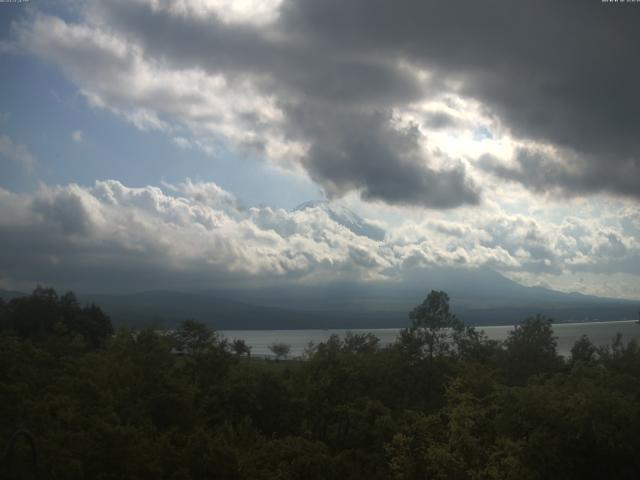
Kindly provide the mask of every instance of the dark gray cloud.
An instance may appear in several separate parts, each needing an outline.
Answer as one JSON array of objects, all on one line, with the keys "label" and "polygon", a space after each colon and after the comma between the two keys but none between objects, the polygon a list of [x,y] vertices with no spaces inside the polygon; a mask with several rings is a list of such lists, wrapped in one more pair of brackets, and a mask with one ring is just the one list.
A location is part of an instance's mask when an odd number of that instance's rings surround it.
[{"label": "dark gray cloud", "polygon": [[76,192],[63,190],[54,196],[35,198],[31,207],[34,212],[41,215],[45,223],[52,227],[54,231],[58,230],[64,234],[70,235],[75,234],[86,234],[89,230],[90,219],[81,199]]},{"label": "dark gray cloud", "polygon": [[430,168],[420,154],[418,142],[419,132],[415,125],[402,128],[392,125],[390,116],[382,113],[347,113],[315,108],[305,105],[289,112],[293,124],[304,133],[305,138],[311,139],[311,148],[304,164],[313,179],[324,186],[330,197],[339,196],[351,190],[359,190],[364,199],[384,201],[391,204],[408,205],[423,205],[439,208],[451,208],[464,203],[471,204],[478,203],[479,198],[474,186],[466,177],[463,168],[436,171]]},{"label": "dark gray cloud", "polygon": [[[352,49],[350,45],[340,47],[287,28],[287,6],[283,12],[281,22],[267,27],[228,24],[211,16],[203,17],[183,16],[139,2],[114,2],[100,5],[94,13],[120,33],[142,45],[146,54],[181,68],[204,68],[211,73],[221,73],[233,79],[249,75],[256,79],[262,91],[275,96],[286,117],[287,136],[309,145],[309,154],[302,162],[311,177],[320,184],[331,198],[356,190],[366,199],[402,205],[417,205],[435,208],[449,208],[479,202],[479,190],[468,177],[462,165],[440,169],[431,167],[431,160],[417,147],[422,134],[417,128],[410,132],[392,125],[392,110],[428,96],[429,92],[413,73],[398,66],[401,58]],[[444,113],[426,121],[439,129],[452,121]],[[255,147],[259,149],[264,144],[256,140]]]},{"label": "dark gray cloud", "polygon": [[[489,168],[496,176],[521,183],[533,190],[576,195],[604,192],[640,198],[636,183],[640,176],[640,114],[640,69],[636,53],[640,38],[640,8],[633,4],[546,0],[518,2],[502,0],[444,2],[411,0],[392,2],[380,0],[283,0],[276,21],[264,24],[229,22],[211,12],[194,13],[198,6],[186,8],[187,2],[114,1],[93,3],[85,12],[90,24],[140,47],[146,60],[175,69],[197,69],[222,74],[232,84],[249,78],[261,94],[273,99],[284,115],[283,135],[310,148],[302,166],[333,197],[356,189],[366,199],[439,208],[478,203],[480,192],[462,166],[443,167],[415,144],[427,145],[429,132],[454,125],[445,112],[421,119],[421,128],[409,133],[391,122],[392,115],[418,102],[446,93],[474,98],[519,140],[553,147],[559,154],[552,156],[537,150],[520,150],[514,165]],[[251,136],[238,142],[250,148],[267,151],[265,140]],[[248,129],[260,130],[259,117],[243,116]],[[150,95],[146,104],[161,103],[165,92],[157,88],[157,100]],[[416,68],[429,72],[426,78],[417,78]],[[99,58],[94,57],[95,71],[100,73]],[[190,99],[176,96],[181,104]],[[117,61],[127,63],[126,54]],[[77,58],[76,48],[68,50]]]},{"label": "dark gray cloud", "polygon": [[490,155],[483,155],[478,161],[479,167],[501,178],[511,181],[522,183],[535,192],[544,193],[550,192],[562,195],[588,194],[607,191],[629,196],[639,196],[638,183],[640,176],[637,162],[609,157],[608,161],[598,159],[586,153],[581,155],[567,150],[554,154],[541,150],[521,148],[516,150],[513,165],[506,165],[498,159]]},{"label": "dark gray cloud", "polygon": [[462,92],[477,98],[492,109],[515,134],[522,138],[548,143],[576,154],[569,161],[562,159],[538,161],[527,155],[518,159],[526,168],[545,170],[542,174],[511,176],[534,189],[541,189],[540,179],[550,173],[559,175],[546,180],[570,193],[587,193],[602,190],[640,198],[640,189],[631,187],[640,177],[640,116],[637,112],[640,105],[640,66],[637,61],[637,46],[640,40],[640,10],[633,4],[608,4],[597,1],[572,1],[560,2],[549,0],[522,2],[498,1],[472,1],[442,2],[361,0],[352,2],[300,0],[288,2],[284,10],[283,21],[289,28],[313,38],[320,45],[392,55],[400,55],[434,69],[443,77],[454,77],[462,81]]},{"label": "dark gray cloud", "polygon": [[116,1],[96,6],[102,21],[143,46],[145,53],[152,57],[163,59],[172,65],[186,68],[201,67],[212,73],[221,73],[231,77],[251,74],[259,76],[265,89],[276,91],[288,101],[303,98],[308,102],[318,102],[334,106],[357,105],[389,107],[421,97],[424,93],[421,86],[410,73],[399,68],[395,59],[378,55],[373,52],[369,55],[328,44],[324,45],[303,32],[295,33],[283,24],[260,26],[228,24],[212,16],[201,17],[176,14],[168,9],[157,9],[145,2]]},{"label": "dark gray cloud", "polygon": [[423,120],[425,126],[431,130],[438,130],[450,127],[455,126],[459,123],[455,118],[448,114],[444,112],[433,112],[426,114]]}]

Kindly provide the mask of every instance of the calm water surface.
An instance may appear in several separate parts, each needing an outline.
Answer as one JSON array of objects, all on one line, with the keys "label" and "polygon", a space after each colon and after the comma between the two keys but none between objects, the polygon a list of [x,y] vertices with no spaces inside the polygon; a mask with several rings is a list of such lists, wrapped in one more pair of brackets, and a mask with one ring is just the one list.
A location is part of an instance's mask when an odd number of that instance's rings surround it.
[{"label": "calm water surface", "polygon": [[[349,331],[356,333],[372,333],[378,337],[382,345],[387,345],[395,341],[400,329],[396,328],[388,329],[365,329],[297,330],[229,330],[220,332],[228,339],[243,339],[252,349],[252,355],[261,356],[272,356],[268,347],[275,342],[284,342],[291,346],[290,356],[295,357],[300,356],[309,342],[319,343],[327,340],[331,334],[336,334],[342,337]],[[610,344],[616,333],[621,333],[625,342],[635,338],[640,338],[640,325],[633,320],[628,321],[602,322],[553,324],[553,329],[558,341],[558,352],[562,355],[568,356],[574,343],[581,335],[586,334],[595,345],[600,346]],[[490,339],[504,340],[514,326],[486,326],[477,328],[483,330]]]}]

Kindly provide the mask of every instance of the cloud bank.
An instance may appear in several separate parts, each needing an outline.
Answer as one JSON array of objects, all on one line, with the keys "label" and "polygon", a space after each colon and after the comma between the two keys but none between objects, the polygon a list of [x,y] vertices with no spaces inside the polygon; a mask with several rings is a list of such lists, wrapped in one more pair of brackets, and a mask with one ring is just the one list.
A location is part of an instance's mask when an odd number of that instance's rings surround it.
[{"label": "cloud bank", "polygon": [[152,186],[132,188],[110,179],[86,188],[75,184],[53,187],[43,185],[37,192],[19,194],[0,189],[0,281],[6,284],[50,282],[84,290],[99,289],[206,288],[293,281],[314,284],[337,280],[362,281],[395,281],[419,267],[442,266],[470,268],[486,266],[504,272],[557,275],[563,272],[607,273],[636,273],[640,265],[640,216],[633,208],[620,212],[616,225],[604,220],[600,223],[569,216],[562,220],[559,227],[522,216],[494,212],[459,221],[436,219],[406,223],[375,238],[367,236],[319,205],[291,211],[266,207],[244,209],[231,194],[212,183],[187,182],[162,188]]},{"label": "cloud bank", "polygon": [[[349,229],[325,208],[305,208],[292,212],[268,207],[242,208],[231,193],[210,182],[132,188],[112,179],[91,185],[42,186],[36,193],[2,192],[2,277],[7,285],[15,279],[77,283],[96,275],[106,285],[198,285],[276,281],[320,282],[333,280],[394,281],[412,269],[432,266],[491,267],[518,280],[595,293],[640,297],[638,276],[640,144],[638,115],[640,68],[636,59],[640,10],[633,4],[543,0],[528,3],[499,1],[478,2],[289,0],[115,0],[79,3],[66,15],[34,8],[12,27],[10,49],[51,62],[75,85],[92,108],[107,110],[142,131],[160,132],[183,149],[200,149],[213,157],[230,149],[238,163],[246,156],[267,161],[270,166],[313,179],[333,205],[356,202],[377,227],[387,221],[386,230],[369,237]],[[36,160],[26,147],[0,136],[0,157],[26,165]]]}]

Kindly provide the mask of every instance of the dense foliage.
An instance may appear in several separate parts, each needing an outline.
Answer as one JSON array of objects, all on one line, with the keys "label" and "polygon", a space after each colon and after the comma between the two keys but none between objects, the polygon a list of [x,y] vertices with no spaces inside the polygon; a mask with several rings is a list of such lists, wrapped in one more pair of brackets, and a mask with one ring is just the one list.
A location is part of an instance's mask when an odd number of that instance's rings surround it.
[{"label": "dense foliage", "polygon": [[[244,342],[227,342],[204,325],[188,320],[172,334],[122,329],[113,334],[108,318],[96,306],[80,307],[72,293],[58,297],[52,289],[37,289],[32,296],[0,303],[0,446],[5,449],[13,432],[22,427],[31,432],[38,446],[41,478],[78,479],[371,479],[481,479],[640,478],[640,348],[617,337],[610,347],[598,350],[586,337],[579,340],[566,360],[558,356],[549,319],[534,316],[517,326],[503,343],[488,340],[482,333],[466,326],[449,311],[449,298],[442,292],[433,292],[410,314],[412,322],[393,345],[382,347],[375,336],[351,334],[307,348],[304,360],[268,361],[252,359]],[[27,443],[19,441],[12,455],[16,473],[30,473]],[[274,353],[286,358],[286,346],[274,345]]]}]

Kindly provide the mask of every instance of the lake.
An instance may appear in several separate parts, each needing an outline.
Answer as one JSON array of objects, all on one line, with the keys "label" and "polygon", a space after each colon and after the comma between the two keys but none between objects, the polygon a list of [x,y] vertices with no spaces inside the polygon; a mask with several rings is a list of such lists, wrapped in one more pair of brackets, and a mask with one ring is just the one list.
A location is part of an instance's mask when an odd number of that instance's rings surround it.
[{"label": "lake", "polygon": [[[276,342],[284,342],[291,346],[290,358],[300,356],[309,342],[319,343],[327,340],[331,334],[336,334],[342,337],[348,332],[359,333],[371,333],[378,337],[382,345],[387,345],[395,341],[400,329],[395,327],[387,329],[341,329],[319,330],[228,330],[219,332],[225,337],[229,339],[243,339],[252,349],[252,355],[263,357],[268,357],[272,356],[268,346]],[[625,343],[634,338],[640,338],[640,325],[634,320],[622,321],[554,324],[553,329],[557,338],[559,354],[568,356],[575,341],[582,335],[587,335],[596,346],[609,345],[617,333],[621,333]],[[490,339],[499,340],[504,340],[514,326],[491,326],[477,327],[478,330],[483,330]]]}]

